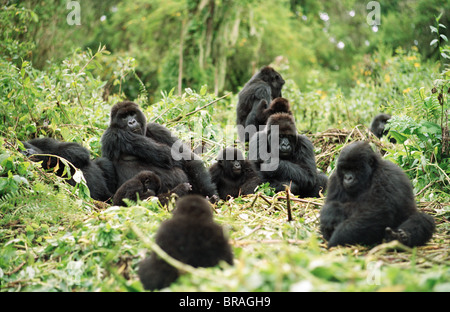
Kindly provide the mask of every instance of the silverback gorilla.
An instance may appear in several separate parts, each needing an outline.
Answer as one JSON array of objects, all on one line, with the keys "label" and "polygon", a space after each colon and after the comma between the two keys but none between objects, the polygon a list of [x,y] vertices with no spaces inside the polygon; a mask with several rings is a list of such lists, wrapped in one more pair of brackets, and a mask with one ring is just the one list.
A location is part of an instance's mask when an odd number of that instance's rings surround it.
[{"label": "silverback gorilla", "polygon": [[[217,192],[213,184],[208,171],[205,167],[202,160],[183,144],[177,144],[181,142],[164,126],[154,123],[146,123],[146,118],[136,103],[126,101],[115,104],[111,109],[110,124],[101,139],[103,156],[111,160],[116,170],[118,187],[144,170],[153,171],[161,180],[161,193],[169,192],[181,183],[190,183],[192,187],[192,192],[213,198],[217,196]],[[173,155],[178,155],[179,159],[173,159]],[[182,151],[178,150],[181,146]]]},{"label": "silverback gorilla", "polygon": [[[163,222],[158,230],[156,234],[155,242],[170,256],[177,260],[195,267],[210,267],[215,266],[222,260],[231,265],[233,264],[233,253],[227,239],[224,235],[223,228],[214,222],[211,207],[205,199],[197,195],[187,195],[177,201],[176,208],[171,219]],[[145,289],[150,290],[160,289],[168,286],[178,278],[179,274],[178,270],[170,265],[162,259],[152,252],[150,256],[142,261],[139,265],[138,274],[141,281]]]},{"label": "silverback gorilla", "polygon": [[237,107],[237,118],[238,132],[241,142],[247,142],[250,138],[248,132],[243,132],[240,126],[245,127],[252,125],[257,125],[256,119],[256,112],[260,106],[260,101],[265,101],[265,106],[274,99],[281,96],[281,90],[285,82],[279,73],[275,71],[272,67],[267,66],[264,67],[258,72],[248,81],[240,92]]},{"label": "silverback gorilla", "polygon": [[[318,197],[321,190],[325,191],[327,183],[327,176],[317,170],[313,145],[307,137],[297,133],[293,116],[287,113],[278,113],[270,116],[264,131],[257,132],[251,139],[249,146],[249,156],[264,182],[269,182],[270,186],[274,187],[277,192],[285,190],[285,185],[290,186],[293,194],[303,197]],[[278,147],[271,146],[275,142],[272,137],[275,131],[274,126],[278,126]],[[266,158],[263,157],[265,146],[268,153]],[[267,165],[268,170],[263,169],[262,165]]]},{"label": "silverback gorilla", "polygon": [[380,243],[385,239],[389,241],[395,239],[408,246],[417,246],[425,244],[432,236],[435,226],[434,219],[430,216],[418,211],[415,202],[412,186],[406,174],[395,164],[385,160],[375,153],[367,142],[360,141],[351,144],[343,149],[338,159],[336,170],[330,177],[326,201],[321,211],[320,228],[323,236],[328,242],[328,247],[340,245],[364,244],[368,245]]}]

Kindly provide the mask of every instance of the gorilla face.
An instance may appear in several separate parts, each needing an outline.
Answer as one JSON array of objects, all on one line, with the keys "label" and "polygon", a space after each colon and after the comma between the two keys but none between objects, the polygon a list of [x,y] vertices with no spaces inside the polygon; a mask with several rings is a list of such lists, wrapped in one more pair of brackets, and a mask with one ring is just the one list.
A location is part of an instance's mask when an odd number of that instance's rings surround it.
[{"label": "gorilla face", "polygon": [[343,150],[338,160],[337,167],[337,174],[345,191],[349,194],[353,195],[358,194],[367,189],[375,169],[376,160],[376,156],[371,149],[369,145],[353,144]]},{"label": "gorilla face", "polygon": [[160,178],[157,175],[152,172],[148,171],[144,171],[144,172],[140,174],[141,181],[144,187],[144,191],[149,191],[151,190],[155,192],[155,194],[160,192],[161,184]]},{"label": "gorilla face", "polygon": [[287,159],[291,158],[291,155],[293,151],[293,149],[295,138],[294,136],[284,135],[280,135],[279,148],[279,155],[281,159]]},{"label": "gorilla face", "polygon": [[120,129],[125,130],[141,135],[145,135],[146,129],[146,118],[140,110],[137,104],[130,102],[122,102],[121,105],[116,105],[112,108],[111,115],[111,126]]}]

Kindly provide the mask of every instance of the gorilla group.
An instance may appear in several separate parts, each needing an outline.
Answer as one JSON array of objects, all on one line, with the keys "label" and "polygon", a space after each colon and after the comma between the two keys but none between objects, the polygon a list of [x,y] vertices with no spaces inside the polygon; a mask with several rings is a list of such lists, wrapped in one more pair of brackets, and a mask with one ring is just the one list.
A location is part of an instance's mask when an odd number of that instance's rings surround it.
[{"label": "gorilla group", "polygon": [[[82,171],[93,199],[111,202],[115,205],[125,205],[128,200],[135,201],[154,196],[165,206],[173,196],[177,199],[172,218],[163,222],[156,234],[156,243],[171,257],[194,267],[212,267],[223,261],[233,265],[233,253],[222,228],[214,222],[210,203],[253,193],[258,186],[267,182],[276,192],[285,191],[287,186],[293,194],[300,197],[319,197],[326,193],[325,203],[320,212],[320,231],[329,248],[337,246],[359,244],[370,245],[392,240],[397,240],[408,246],[426,245],[435,230],[435,219],[417,209],[411,183],[402,169],[376,154],[367,142],[354,142],[343,149],[338,158],[335,171],[329,178],[317,169],[313,144],[307,137],[298,133],[289,101],[282,97],[281,90],[285,82],[279,73],[270,67],[264,67],[247,82],[240,93],[236,112],[239,140],[248,147],[246,159],[240,149],[231,146],[218,152],[216,163],[207,168],[201,158],[162,125],[147,122],[144,114],[136,103],[127,101],[117,103],[111,109],[109,125],[101,138],[102,157],[92,160],[89,151],[79,144],[59,141],[49,138],[34,139],[23,143],[26,149],[23,153],[36,161],[41,161],[43,169],[51,169],[61,177],[68,171],[59,161],[66,160]],[[139,264],[138,275],[145,289],[152,290],[167,287],[179,277],[179,271],[153,252]],[[370,129],[379,139],[386,134],[385,126],[391,115],[379,114],[373,120]],[[253,133],[244,127],[253,126]],[[75,182],[72,178],[67,181],[74,186]],[[74,174],[74,168],[70,168],[70,175]]]}]

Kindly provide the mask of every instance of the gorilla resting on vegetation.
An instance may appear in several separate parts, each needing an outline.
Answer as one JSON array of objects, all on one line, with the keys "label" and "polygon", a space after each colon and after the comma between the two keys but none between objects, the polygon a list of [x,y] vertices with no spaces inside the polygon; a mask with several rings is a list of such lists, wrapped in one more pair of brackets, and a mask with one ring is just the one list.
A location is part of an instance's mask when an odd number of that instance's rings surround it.
[{"label": "gorilla resting on vegetation", "polygon": [[212,182],[216,184],[219,195],[220,198],[226,200],[228,195],[235,198],[241,195],[245,195],[254,193],[255,188],[262,182],[257,172],[255,172],[251,165],[250,161],[244,159],[242,152],[236,148],[227,148],[222,150],[218,153],[217,162],[209,168],[210,171]]},{"label": "gorilla resting on vegetation", "polygon": [[[56,157],[46,156],[49,155],[55,155],[65,159],[82,171],[84,176],[92,198],[96,200],[105,201],[112,197],[115,187],[115,176],[113,164],[107,158],[99,158],[94,161],[90,159],[90,152],[78,143],[68,142],[63,142],[50,138],[37,138],[23,143],[26,149],[23,154],[36,161],[42,161],[42,167],[45,169],[54,169],[57,176],[63,176],[65,168],[64,164]],[[77,184],[71,177],[67,182],[72,185]],[[70,170],[71,176],[76,172],[71,166]]]},{"label": "gorilla resting on vegetation", "polygon": [[[391,115],[382,113],[376,115],[372,121],[370,128],[370,130],[374,135],[380,139],[388,134],[389,130],[385,130],[385,126],[386,126],[388,120],[391,119]],[[389,140],[392,143],[396,143],[395,139],[391,137]]]},{"label": "gorilla resting on vegetation", "polygon": [[432,236],[435,226],[433,217],[417,211],[412,186],[405,173],[395,164],[385,160],[373,151],[368,143],[360,141],[351,144],[343,149],[338,159],[336,170],[330,177],[326,201],[321,211],[320,226],[323,236],[328,242],[328,247],[350,244],[365,244],[369,245],[379,243],[384,239],[391,240],[396,239],[408,246],[417,246],[425,244]]},{"label": "gorilla resting on vegetation", "polygon": [[[164,126],[154,123],[146,123],[146,119],[138,105],[132,102],[125,101],[116,104],[111,108],[110,124],[102,137],[102,154],[113,162],[117,175],[117,183],[118,187],[142,171],[147,170],[153,171],[161,180],[161,192],[166,193],[183,183],[190,183],[192,187],[192,192],[211,197],[217,197],[217,192],[213,184],[208,171],[205,167],[202,160],[183,144]],[[173,159],[173,154],[180,158]]]},{"label": "gorilla resting on vegetation", "polygon": [[125,182],[116,192],[113,198],[113,205],[125,205],[124,199],[126,198],[136,202],[138,198],[142,200],[146,199],[152,196],[157,196],[161,204],[163,205],[167,204],[170,198],[171,194],[175,194],[180,197],[188,194],[191,189],[190,183],[181,183],[169,192],[161,193],[161,180],[154,172],[146,170],[141,172],[134,177]]},{"label": "gorilla resting on vegetation", "polygon": [[[197,195],[187,195],[177,201],[177,206],[173,213],[173,217],[169,220],[163,222],[156,234],[156,243],[169,255],[175,259],[195,267],[209,267],[216,266],[221,260],[225,261],[231,265],[233,264],[233,256],[231,248],[224,234],[222,227],[214,222],[211,208],[208,202],[203,198]],[[138,274],[141,281],[145,289],[151,290],[160,289],[168,286],[178,278],[179,274],[178,270],[157,256],[153,251],[150,256],[142,261],[139,265]]]},{"label": "gorilla resting on vegetation", "polygon": [[[305,136],[298,134],[295,125],[292,115],[285,113],[277,113],[269,117],[265,130],[257,133],[252,137],[249,146],[249,156],[258,170],[263,182],[269,182],[270,186],[274,187],[277,192],[285,190],[285,185],[291,186],[291,192],[302,197],[318,197],[321,190],[325,191],[327,183],[327,176],[317,171],[314,149],[310,140]],[[278,159],[276,153],[271,145],[272,126],[279,126],[279,136]],[[263,159],[262,154],[262,147],[266,142],[270,158]],[[279,164],[269,170],[263,170],[262,165],[267,164],[275,164]],[[256,149],[256,158],[254,155]]]},{"label": "gorilla resting on vegetation", "polygon": [[[285,82],[279,73],[272,68],[267,66],[264,67],[248,81],[240,92],[237,107],[237,121],[239,136],[241,142],[247,142],[250,138],[248,133],[239,128],[239,126],[247,127],[249,125],[257,125],[258,122],[254,119],[258,116],[256,113],[258,109],[261,109],[260,102],[264,100],[263,107],[269,103],[274,99],[281,96],[281,90]],[[257,127],[255,131],[259,131]]]}]

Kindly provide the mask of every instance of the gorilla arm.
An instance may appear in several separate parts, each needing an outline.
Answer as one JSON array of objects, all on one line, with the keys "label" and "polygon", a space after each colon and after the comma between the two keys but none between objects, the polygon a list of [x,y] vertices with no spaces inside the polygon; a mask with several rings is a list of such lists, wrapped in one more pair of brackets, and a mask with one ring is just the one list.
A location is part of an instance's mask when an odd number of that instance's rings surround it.
[{"label": "gorilla arm", "polygon": [[164,144],[159,143],[152,139],[132,132],[109,128],[105,132],[101,139],[102,143],[102,155],[112,160],[119,160],[120,157],[124,155],[129,155],[134,156],[142,160],[156,164],[163,168],[172,168],[172,159],[170,147]]}]

